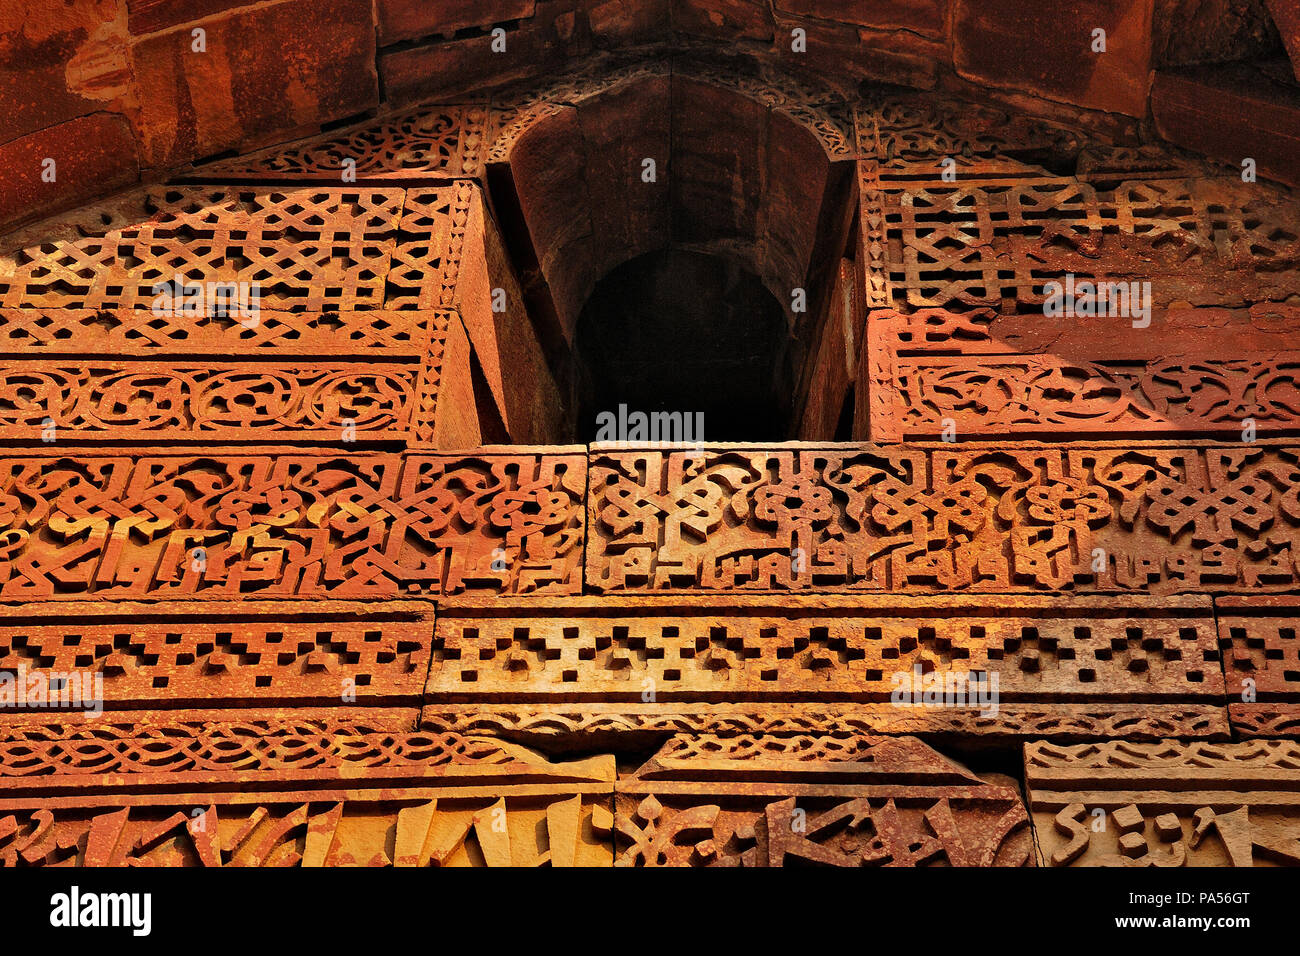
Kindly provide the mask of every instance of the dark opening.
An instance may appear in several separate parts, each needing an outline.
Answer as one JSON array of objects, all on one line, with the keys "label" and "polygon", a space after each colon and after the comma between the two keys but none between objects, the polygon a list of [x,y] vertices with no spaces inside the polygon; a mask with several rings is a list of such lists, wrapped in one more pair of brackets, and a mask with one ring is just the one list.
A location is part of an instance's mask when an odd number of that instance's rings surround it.
[{"label": "dark opening", "polygon": [[[704,435],[689,434],[691,441],[769,441],[787,438],[792,391],[786,315],[782,306],[757,277],[729,259],[683,250],[661,250],[632,259],[615,269],[597,284],[580,315],[576,335],[576,438],[586,443],[598,439],[597,417],[604,411],[617,416],[621,404],[630,412],[703,414]],[[616,440],[637,440],[621,434]]]},{"label": "dark opening", "polygon": [[854,386],[850,385],[840,411],[833,440],[837,442],[849,442],[853,440],[853,429],[856,406],[856,396]]}]

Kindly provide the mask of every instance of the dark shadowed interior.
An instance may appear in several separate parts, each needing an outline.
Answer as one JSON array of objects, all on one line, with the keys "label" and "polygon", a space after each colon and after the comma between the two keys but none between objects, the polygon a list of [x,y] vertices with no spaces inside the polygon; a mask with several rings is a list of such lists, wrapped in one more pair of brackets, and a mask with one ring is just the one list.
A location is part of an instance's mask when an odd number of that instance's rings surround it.
[{"label": "dark shadowed interior", "polygon": [[617,268],[599,282],[579,317],[576,346],[578,390],[576,437],[583,442],[595,440],[597,415],[624,405],[631,411],[703,413],[705,436],[710,441],[775,440],[785,437],[791,415],[784,310],[758,277],[722,257],[681,250],[666,250],[642,255]]}]

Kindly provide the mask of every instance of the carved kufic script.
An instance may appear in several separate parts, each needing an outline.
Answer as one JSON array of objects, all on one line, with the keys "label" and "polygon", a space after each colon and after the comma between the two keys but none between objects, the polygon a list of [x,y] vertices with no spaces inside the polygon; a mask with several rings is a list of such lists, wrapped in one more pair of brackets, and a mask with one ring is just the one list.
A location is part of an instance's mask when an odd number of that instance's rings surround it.
[{"label": "carved kufic script", "polygon": [[473,589],[519,592],[578,588],[584,531],[582,500],[586,464],[582,456],[487,455],[467,459],[373,454],[244,456],[217,453],[159,457],[40,457],[4,459],[0,492],[8,503],[0,552],[0,596],[7,600],[173,598],[389,597],[402,588],[426,592]]},{"label": "carved kufic script", "polygon": [[[1300,512],[1296,497],[1300,471],[1296,450],[1275,446],[1135,446],[1131,448],[1018,446],[951,450],[870,446],[760,450],[719,448],[701,451],[592,452],[587,585],[605,591],[722,590],[1116,590],[1159,593],[1289,587],[1295,582]],[[1180,543],[1190,531],[1202,546],[1190,551]]]},{"label": "carved kufic script", "polygon": [[395,517],[387,556],[400,570],[404,591],[413,594],[429,591],[451,594],[479,590],[524,594],[542,592],[576,593],[581,590],[585,528],[583,502],[586,486],[586,458],[581,453],[562,455],[485,455],[480,458],[447,458],[416,456],[407,459],[399,493],[391,509]]},{"label": "carved kufic script", "polygon": [[17,506],[7,517],[7,545],[0,571],[2,597],[19,600],[96,596],[101,598],[382,595],[394,593],[392,578],[376,561],[383,553],[387,513],[383,507],[396,491],[400,461],[396,456],[199,456],[163,457],[30,458],[6,460],[4,491]]},{"label": "carved kufic script", "polygon": [[[610,866],[614,761],[603,757],[553,763],[520,748],[488,739],[432,738],[424,734],[357,734],[344,727],[319,727],[342,734],[333,745],[305,746],[279,726],[227,728],[208,727],[193,736],[189,754],[183,745],[158,757],[173,764],[178,779],[239,781],[239,790],[219,789],[197,803],[172,800],[148,789],[168,776],[130,763],[147,743],[122,740],[116,758],[127,791],[95,796],[79,792],[39,799],[17,795],[0,798],[0,865],[163,866]],[[241,767],[212,768],[212,748],[236,748],[246,757]],[[42,780],[58,791],[61,773],[84,777],[57,759]],[[340,789],[292,790],[295,781],[333,779]],[[0,770],[0,791],[23,785]],[[261,728],[271,739],[251,744],[245,735]],[[390,787],[395,777],[405,784],[399,791]],[[39,750],[43,741],[37,736],[30,745]],[[305,724],[291,733],[314,729]]]},{"label": "carved kufic script", "polygon": [[[1173,728],[1187,736],[1227,736],[1227,724],[1215,629],[1208,598],[1116,600],[1018,597],[986,600],[858,597],[784,598],[708,595],[690,601],[650,596],[445,603],[438,615],[426,693],[425,726],[447,730],[489,725],[516,735],[576,734],[595,738],[610,731],[676,727],[718,731],[789,731],[856,727],[860,730],[1010,735],[1159,737]],[[934,692],[930,707],[923,698],[925,687]]]},{"label": "carved kufic script", "polygon": [[718,737],[707,735],[674,737],[638,771],[619,779],[615,816],[616,866],[1032,866],[1031,836],[1025,809],[1011,781],[985,780],[938,754],[917,738]]},{"label": "carved kufic script", "polygon": [[1190,743],[1171,740],[1155,743],[1115,741],[1065,746],[1046,744],[1025,745],[1026,777],[1042,865],[1121,866],[1142,867],[1300,865],[1300,753],[1294,740],[1263,740],[1238,743]]}]

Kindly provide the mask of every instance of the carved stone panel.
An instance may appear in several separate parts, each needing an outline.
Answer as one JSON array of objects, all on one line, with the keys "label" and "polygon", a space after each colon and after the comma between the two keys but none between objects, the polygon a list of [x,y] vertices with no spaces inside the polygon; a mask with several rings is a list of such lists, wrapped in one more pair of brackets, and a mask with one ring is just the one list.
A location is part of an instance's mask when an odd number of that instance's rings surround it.
[{"label": "carved stone panel", "polygon": [[403,198],[401,189],[329,190],[250,185],[153,187],[25,229],[7,238],[0,260],[0,304],[10,308],[152,309],[161,293],[155,286],[181,279],[193,283],[256,283],[260,306],[288,311],[320,311],[382,308]]},{"label": "carved stone panel", "polygon": [[90,439],[163,441],[192,438],[207,440],[353,441],[406,439],[417,409],[418,366],[408,364],[312,363],[276,364],[225,362],[125,362],[106,359],[79,363],[38,361],[6,362],[0,367],[0,438],[25,442]]},{"label": "carved stone panel", "polygon": [[466,456],[410,456],[405,461],[400,489],[388,510],[394,516],[387,557],[399,570],[405,593],[483,591],[520,594],[543,592],[578,593],[582,588],[585,529],[583,501],[586,489],[586,459],[582,454],[558,447],[549,454],[489,454]]},{"label": "carved stone panel", "polygon": [[31,604],[9,612],[0,628],[0,705],[6,712],[60,710],[90,712],[146,708],[414,704],[426,678],[433,628],[433,606],[419,602],[387,602],[381,605],[344,602],[316,602],[307,614],[301,607],[263,602],[225,605],[181,602],[151,605],[58,603]]},{"label": "carved stone panel", "polygon": [[[1125,591],[1163,593],[1190,591],[1280,589],[1295,585],[1300,531],[1300,456],[1295,449],[1262,443],[1252,445],[1018,446],[981,447],[968,445],[715,447],[692,450],[623,450],[597,447],[592,451],[587,587],[607,592],[683,590],[704,591]],[[1199,546],[1190,549],[1183,543],[1190,532]]]},{"label": "carved stone panel", "polygon": [[386,598],[400,591],[436,593],[476,589],[520,593],[580,590],[584,531],[585,459],[580,455],[491,454],[460,456],[306,453],[233,455],[223,452],[148,456],[126,453],[76,457],[53,455],[0,459],[0,501],[7,502],[0,524],[0,600],[95,599]]},{"label": "carved stone panel", "polygon": [[1025,745],[1026,779],[1040,865],[1166,867],[1300,865],[1300,744],[1290,740],[1263,740],[1240,743],[1203,743],[1170,740],[1152,743],[1115,741],[1063,746],[1041,742]]},{"label": "carved stone panel", "polygon": [[[878,441],[952,438],[961,441],[1016,435],[1110,438],[1142,434],[1240,439],[1249,426],[1257,436],[1290,434],[1300,430],[1300,355],[1287,332],[1300,316],[1300,309],[1280,303],[1257,305],[1249,309],[1158,309],[1147,318],[1099,317],[1065,320],[1037,315],[1000,315],[986,308],[959,313],[923,308],[907,314],[879,309],[868,318],[867,351],[862,364],[870,398],[871,436]],[[1215,343],[1232,341],[1228,354]]]},{"label": "carved stone panel", "polygon": [[436,627],[422,725],[440,731],[487,732],[578,742],[673,730],[706,733],[938,733],[980,737],[1029,736],[1077,739],[1096,737],[1227,736],[1223,684],[1209,599],[931,598],[891,596],[766,597],[706,595],[687,601],[673,597],[457,600],[442,605]]},{"label": "carved stone panel", "polygon": [[1026,811],[1011,780],[979,777],[914,738],[725,737],[675,736],[641,768],[618,780],[615,818],[616,866],[1022,866],[1034,863]]},{"label": "carved stone panel", "polygon": [[378,182],[416,178],[478,176],[482,170],[487,110],[482,106],[423,107],[380,119],[370,120],[305,140],[221,162],[196,167],[180,177],[180,181],[263,182],[282,180],[328,182],[340,184]]},{"label": "carved stone panel", "polygon": [[[318,719],[290,724],[274,720],[233,725],[144,723],[91,735],[84,730],[0,731],[0,865],[153,866],[609,866],[612,859],[611,812],[614,766],[609,756],[555,763],[501,741],[372,729],[363,724]],[[85,790],[88,760],[115,767],[107,789]],[[192,783],[211,789],[176,790]],[[75,760],[62,754],[75,747]]]},{"label": "carved stone panel", "polygon": [[1225,597],[1216,600],[1219,640],[1224,668],[1229,711],[1234,731],[1245,736],[1282,737],[1300,734],[1300,641],[1300,597],[1279,596]]}]

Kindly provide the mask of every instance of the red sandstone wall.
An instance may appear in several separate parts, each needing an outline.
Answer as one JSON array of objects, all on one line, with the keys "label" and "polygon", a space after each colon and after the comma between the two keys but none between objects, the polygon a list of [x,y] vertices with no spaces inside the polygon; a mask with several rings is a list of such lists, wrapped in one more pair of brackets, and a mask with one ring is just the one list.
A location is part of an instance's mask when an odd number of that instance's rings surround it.
[{"label": "red sandstone wall", "polygon": [[[815,74],[849,92],[866,79],[930,89],[964,90],[1104,129],[1129,129],[1152,117],[1166,139],[1234,161],[1243,136],[1253,141],[1262,172],[1295,183],[1300,93],[1252,65],[1229,84],[1215,64],[1257,62],[1296,49],[1299,24],[1292,6],[1280,0],[1242,4],[1193,0],[1073,0],[1068,4],[1028,4],[1018,0],[902,0],[867,5],[829,0],[496,0],[431,4],[409,0],[208,0],[198,5],[177,0],[95,0],[31,5],[9,0],[0,13],[0,95],[6,122],[0,133],[0,229],[208,157],[286,140],[369,110],[466,92],[478,86],[545,74],[584,58],[657,43],[710,44]],[[1091,28],[1107,31],[1107,53],[1093,53]],[[492,53],[490,30],[505,30],[507,53]],[[807,54],[790,49],[795,30],[806,31]],[[41,162],[56,159],[56,181],[43,181]],[[201,53],[193,31],[204,31]]]},{"label": "red sandstone wall", "polygon": [[[455,99],[223,162],[10,232],[0,255],[0,437],[13,446],[0,461],[0,667],[101,675],[106,716],[25,705],[0,720],[0,864],[79,864],[904,865],[1297,863],[1300,520],[1295,296],[1300,295],[1299,214],[1290,194],[1162,149],[1084,140],[1074,123],[1055,126],[945,96],[857,95],[858,79],[888,77],[1012,100],[1114,132],[1152,118],[1174,133],[1217,129],[1223,151],[1285,142],[1289,105],[1269,97],[1269,122],[1227,113],[1219,54],[1171,32],[1182,16],[1224,26],[1224,5],[1079,2],[1061,22],[1013,2],[812,2],[518,2],[430,5],[341,3],[201,4],[208,51],[187,54],[180,4],[139,3],[12,24],[18,160],[62,148],[73,177],[11,193],[11,220],[377,106],[377,95]],[[705,103],[771,112],[857,176],[855,243],[834,255],[803,411],[808,436],[821,437],[849,405],[854,442],[660,448],[524,446],[554,431],[562,404],[526,294],[559,275],[511,261],[481,183],[486,166],[522,169],[524,228],[563,237],[576,211],[550,146],[586,131],[598,162],[621,113],[583,127],[573,103],[608,81],[607,63],[541,94],[457,98],[459,88],[666,36],[742,47],[779,59],[789,29],[807,28],[818,71],[852,91],[839,99],[715,66]],[[1068,272],[1156,279],[1153,325],[1041,323],[1042,279]],[[206,277],[265,282],[260,322],[250,327],[150,309],[152,280],[188,267]],[[894,674],[999,673],[998,710],[894,707]],[[1025,784],[969,770],[934,748],[1008,746],[1023,758]],[[745,144],[698,143],[696,194],[723,192]],[[1222,41],[1251,72],[1277,36],[1247,9]],[[1099,63],[1056,24],[1098,21],[1115,57]],[[710,205],[714,226],[741,212],[752,234],[772,219],[744,196]],[[501,23],[520,60],[498,69],[482,29]],[[635,93],[663,87],[652,69],[613,76]],[[559,134],[531,146],[520,134],[560,112]],[[1286,152],[1259,152],[1261,170],[1288,174]],[[1235,142],[1213,118],[1259,124]],[[941,157],[957,157],[958,182],[935,176]],[[483,449],[502,431],[518,445]],[[765,192],[793,203],[787,181]]]}]

